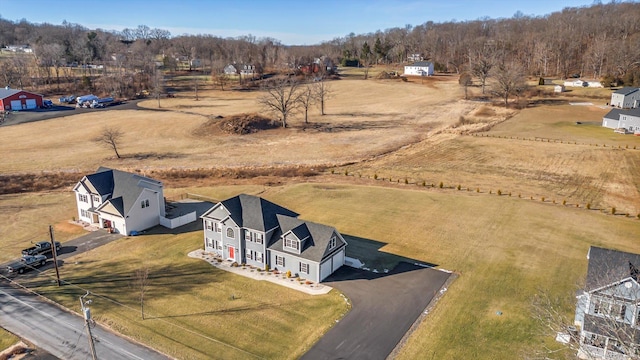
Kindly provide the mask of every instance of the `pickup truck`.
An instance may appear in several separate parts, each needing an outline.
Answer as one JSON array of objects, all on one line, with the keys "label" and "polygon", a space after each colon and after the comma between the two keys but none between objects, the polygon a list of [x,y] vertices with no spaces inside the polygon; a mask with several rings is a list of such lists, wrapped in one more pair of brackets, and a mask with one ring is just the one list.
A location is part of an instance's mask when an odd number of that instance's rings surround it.
[{"label": "pickup truck", "polygon": [[[32,247],[22,250],[22,256],[43,254],[51,252],[51,243],[47,241],[42,241],[35,243]],[[59,242],[55,242],[55,245],[56,251],[59,251],[61,246]]]},{"label": "pickup truck", "polygon": [[12,273],[16,272],[21,274],[33,267],[37,267],[45,265],[47,261],[46,255],[26,255],[28,256],[23,256],[20,260],[10,264],[7,267],[8,272]]}]

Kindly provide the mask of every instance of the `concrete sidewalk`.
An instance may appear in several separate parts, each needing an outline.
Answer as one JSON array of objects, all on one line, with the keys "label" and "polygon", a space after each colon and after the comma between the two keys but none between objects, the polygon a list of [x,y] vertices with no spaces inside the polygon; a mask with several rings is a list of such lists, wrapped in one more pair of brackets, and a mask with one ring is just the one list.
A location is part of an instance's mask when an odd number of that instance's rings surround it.
[{"label": "concrete sidewalk", "polygon": [[284,273],[276,273],[272,271],[259,271],[256,267],[242,266],[232,267],[233,262],[223,259],[217,255],[206,252],[202,249],[198,249],[189,253],[189,257],[201,259],[209,263],[216,268],[260,281],[267,281],[312,295],[319,295],[326,294],[332,290],[331,287],[313,282],[307,284],[307,281],[300,281],[296,278],[287,278]]}]

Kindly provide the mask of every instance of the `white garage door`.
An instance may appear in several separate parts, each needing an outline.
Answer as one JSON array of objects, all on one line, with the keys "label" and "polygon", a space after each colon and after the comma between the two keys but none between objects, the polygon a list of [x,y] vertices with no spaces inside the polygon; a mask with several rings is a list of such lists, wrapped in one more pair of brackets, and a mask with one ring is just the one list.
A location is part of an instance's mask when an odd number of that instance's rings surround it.
[{"label": "white garage door", "polygon": [[332,263],[330,259],[329,260],[325,262],[320,265],[320,281],[324,280],[324,279],[332,273],[331,269],[331,265]]},{"label": "white garage door", "polygon": [[14,110],[22,110],[22,105],[20,100],[12,100],[11,103],[11,109]]},{"label": "white garage door", "polygon": [[345,261],[344,253],[344,249],[343,249],[333,257],[333,271],[335,271],[343,265],[344,265],[344,259]]},{"label": "white garage door", "polygon": [[26,108],[29,109],[36,109],[37,107],[36,99],[26,99]]}]

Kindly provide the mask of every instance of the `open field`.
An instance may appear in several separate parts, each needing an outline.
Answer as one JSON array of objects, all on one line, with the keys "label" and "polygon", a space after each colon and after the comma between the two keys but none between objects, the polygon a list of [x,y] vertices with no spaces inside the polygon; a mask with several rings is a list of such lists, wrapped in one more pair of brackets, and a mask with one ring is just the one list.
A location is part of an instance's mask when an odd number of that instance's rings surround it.
[{"label": "open field", "polygon": [[[536,348],[544,338],[536,335],[541,330],[531,318],[531,298],[542,289],[568,298],[566,312],[573,313],[571,298],[586,271],[586,254],[590,245],[605,246],[636,252],[640,251],[636,236],[640,231],[640,222],[633,219],[511,197],[462,192],[448,193],[326,183],[291,185],[279,187],[232,186],[197,189],[199,194],[220,199],[242,192],[258,194],[301,213],[304,219],[333,225],[344,234],[369,241],[381,251],[371,263],[365,258],[365,264],[385,266],[385,252],[392,264],[400,256],[431,263],[460,275],[425,323],[411,337],[400,358],[424,358],[424,348],[437,359],[508,359]],[[321,328],[312,331],[309,324],[317,320],[315,316],[339,317],[344,310],[335,292],[318,299],[270,284],[257,283],[212,269],[203,262],[187,258],[186,253],[201,246],[201,233],[195,232],[176,235],[151,235],[124,239],[80,256],[62,270],[64,279],[108,298],[94,298],[94,315],[114,328],[171,354],[193,354],[179,358],[197,358],[214,349],[230,357],[244,354],[195,336],[186,336],[176,329],[178,325],[268,358],[278,358],[284,353],[295,358],[331,324],[322,322],[312,326]],[[151,268],[152,283],[145,306],[148,316],[163,318],[140,321],[135,292],[131,287],[133,272],[142,265]],[[50,297],[74,309],[81,290],[69,285],[57,290],[49,281],[35,280],[28,286],[37,286]],[[274,319],[290,325],[280,334],[280,326],[269,326]],[[296,334],[305,334],[295,341],[277,342]],[[250,339],[261,338],[259,342],[248,341],[244,334],[251,334]],[[128,307],[116,306],[110,300],[121,302]],[[240,299],[228,300],[233,293]]]},{"label": "open field", "polygon": [[[260,195],[301,213],[303,219],[330,224],[356,241],[369,258],[369,266],[386,267],[405,257],[435,264],[461,275],[422,325],[411,337],[400,358],[469,359],[511,359],[554,342],[536,335],[542,330],[531,318],[531,297],[542,289],[567,300],[564,304],[568,317],[573,313],[573,293],[586,272],[586,254],[590,244],[640,253],[640,221],[634,217],[640,212],[640,137],[619,135],[600,127],[609,89],[580,89],[547,99],[536,99],[524,110],[503,109],[484,102],[458,100],[463,96],[455,75],[412,80],[408,84],[397,80],[361,80],[361,69],[350,69],[343,80],[329,82],[333,92],[324,118],[313,112],[306,127],[299,118],[291,121],[291,127],[244,135],[198,134],[202,124],[216,117],[258,111],[257,92],[199,91],[199,102],[187,91],[161,101],[161,110],[154,99],[140,103],[147,109],[88,113],[52,120],[0,128],[0,142],[6,144],[0,174],[91,171],[101,165],[150,173],[166,169],[309,166],[324,165],[331,169],[310,179],[279,176],[207,181],[196,179],[168,180],[167,198],[190,192],[221,199],[243,192]],[[274,285],[253,285],[205,267],[204,263],[186,259],[185,253],[201,245],[201,233],[128,238],[84,255],[78,265],[69,265],[66,277],[103,293],[110,292],[135,309],[135,295],[129,286],[131,274],[140,263],[149,264],[153,272],[167,271],[178,279],[159,278],[147,310],[192,330],[203,329],[207,335],[266,357],[281,355],[271,344],[279,345],[294,357],[301,354],[330,324],[319,324],[319,332],[305,327],[296,307],[291,312],[269,302],[270,311],[254,311],[253,306],[267,301],[252,294],[285,294],[292,301],[298,296]],[[16,251],[45,234],[48,223],[56,224],[58,238],[70,237],[82,230],[61,225],[75,215],[72,193],[17,194],[0,198],[0,247]],[[137,312],[106,303],[97,309],[102,321],[127,334],[140,333],[141,340],[172,354],[188,348],[194,359],[213,349],[231,357],[242,357],[243,352],[201,340],[180,337],[179,331],[159,320],[138,321]],[[300,323],[302,330],[287,328],[292,333],[305,335],[295,344],[273,342],[265,325],[274,317]],[[107,124],[125,130],[120,159],[90,140]],[[177,316],[198,313],[212,304],[229,304],[229,292],[247,292],[241,309],[200,316]],[[74,308],[80,290],[55,290],[44,282],[36,284],[52,297]],[[222,325],[236,316],[249,323],[247,332],[262,341],[250,343]],[[332,318],[341,314],[335,292],[312,308]],[[567,102],[594,102],[594,106],[571,106]],[[112,282],[98,275],[111,271],[115,274]],[[175,308],[176,301],[185,301],[189,310]],[[260,327],[247,320],[258,312]],[[222,295],[210,289],[223,289]],[[609,214],[614,206],[618,215]]]}]

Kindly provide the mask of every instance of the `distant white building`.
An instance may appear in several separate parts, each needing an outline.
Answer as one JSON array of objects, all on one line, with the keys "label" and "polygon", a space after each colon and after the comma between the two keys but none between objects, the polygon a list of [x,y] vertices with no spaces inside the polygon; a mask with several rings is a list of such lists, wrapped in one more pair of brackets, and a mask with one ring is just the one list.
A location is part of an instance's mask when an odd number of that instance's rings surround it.
[{"label": "distant white building", "polygon": [[584,87],[597,88],[601,88],[604,86],[598,81],[594,80],[572,79],[573,80],[568,80],[564,82],[564,86],[567,87]]},{"label": "distant white building", "polygon": [[434,73],[434,66],[432,62],[418,61],[404,67],[404,75],[421,76],[432,76]]},{"label": "distant white building", "polygon": [[423,54],[417,53],[412,53],[414,54],[409,54],[407,58],[408,61],[416,62],[419,61],[423,61],[424,59],[422,55]]},{"label": "distant white building", "polygon": [[611,106],[622,108],[633,108],[638,107],[638,103],[640,100],[640,89],[631,87],[625,87],[612,93],[611,98]]},{"label": "distant white building", "polygon": [[21,53],[33,53],[33,49],[28,46],[30,45],[9,45],[3,48],[2,47],[2,51],[8,52]]},{"label": "distant white building", "polygon": [[565,92],[565,86],[563,85],[555,85],[554,88],[554,92],[556,93],[560,93]]}]

